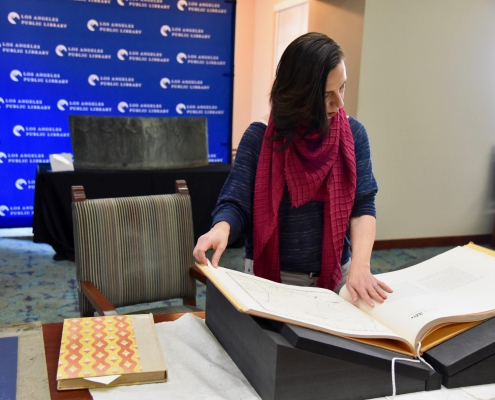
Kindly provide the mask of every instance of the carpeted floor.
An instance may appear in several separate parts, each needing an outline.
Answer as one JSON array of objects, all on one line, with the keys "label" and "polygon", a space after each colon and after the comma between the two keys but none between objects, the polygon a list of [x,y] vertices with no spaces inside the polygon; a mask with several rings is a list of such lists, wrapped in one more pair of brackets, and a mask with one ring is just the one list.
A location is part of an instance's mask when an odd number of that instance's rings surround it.
[{"label": "carpeted floor", "polygon": [[[65,318],[78,317],[77,286],[75,268],[75,262],[67,261],[53,261],[54,250],[49,245],[33,243],[31,229],[21,229],[0,229],[0,326],[39,320],[44,323],[55,322],[60,322]],[[447,250],[452,247],[384,250],[372,252],[372,271],[377,274],[390,271],[408,263],[412,263],[428,254],[438,254]],[[224,267],[243,270],[244,258],[243,248],[226,249],[220,264]],[[205,309],[205,286],[198,283],[197,298],[198,307]],[[121,313],[138,310],[139,306],[119,309]],[[141,306],[149,309],[149,304]],[[164,303],[173,305],[173,301]]]}]

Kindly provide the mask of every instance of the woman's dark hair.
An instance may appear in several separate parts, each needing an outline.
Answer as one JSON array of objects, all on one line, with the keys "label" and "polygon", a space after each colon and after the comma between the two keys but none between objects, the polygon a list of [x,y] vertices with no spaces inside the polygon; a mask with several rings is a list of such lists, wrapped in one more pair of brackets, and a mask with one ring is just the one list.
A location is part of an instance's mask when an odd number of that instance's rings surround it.
[{"label": "woman's dark hair", "polygon": [[328,133],[328,119],[325,104],[325,88],[328,75],[344,58],[344,53],[337,43],[324,34],[312,32],[302,35],[289,44],[282,56],[277,67],[276,76],[270,95],[270,100],[273,119],[277,134],[272,137],[272,141],[283,141],[283,144],[276,149],[282,151],[289,146],[294,139],[298,127],[304,127],[303,136],[316,130],[323,136]]}]

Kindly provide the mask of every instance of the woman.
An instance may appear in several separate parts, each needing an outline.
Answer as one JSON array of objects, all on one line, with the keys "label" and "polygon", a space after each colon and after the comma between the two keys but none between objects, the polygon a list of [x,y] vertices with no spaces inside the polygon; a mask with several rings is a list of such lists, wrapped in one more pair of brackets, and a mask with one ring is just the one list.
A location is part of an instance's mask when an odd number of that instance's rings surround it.
[{"label": "woman", "polygon": [[343,53],[339,45],[325,35],[318,33],[308,33],[298,38],[288,46],[281,58],[270,96],[271,112],[269,119],[251,124],[240,142],[234,166],[220,194],[213,216],[213,228],[199,239],[193,253],[197,260],[206,264],[205,251],[213,247],[212,265],[216,267],[225,248],[242,234],[246,234],[246,271],[274,281],[305,286],[318,286],[337,291],[345,282],[354,302],[360,297],[373,307],[373,300],[382,302],[392,290],[384,283],[375,278],[370,271],[370,261],[376,226],[375,195],[378,189],[372,170],[368,136],[363,125],[353,118],[346,116],[343,106],[346,78],[346,72]]}]

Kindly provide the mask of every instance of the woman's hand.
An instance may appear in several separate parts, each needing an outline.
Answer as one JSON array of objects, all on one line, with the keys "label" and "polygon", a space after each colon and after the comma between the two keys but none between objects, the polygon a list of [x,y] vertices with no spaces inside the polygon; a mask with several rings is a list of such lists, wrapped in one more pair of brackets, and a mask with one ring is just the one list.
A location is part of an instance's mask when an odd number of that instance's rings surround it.
[{"label": "woman's hand", "polygon": [[351,296],[353,302],[355,302],[360,298],[367,303],[370,307],[374,307],[373,299],[381,304],[387,297],[387,292],[392,293],[393,291],[387,284],[377,279],[371,274],[369,265],[355,263],[352,260],[346,282],[346,286],[348,291]]},{"label": "woman's hand", "polygon": [[214,253],[212,259],[212,263],[213,267],[217,268],[221,256],[227,246],[230,230],[230,226],[226,221],[221,221],[215,225],[210,231],[200,237],[193,251],[194,257],[200,262],[206,266],[208,263],[205,253],[208,249],[213,249]]}]

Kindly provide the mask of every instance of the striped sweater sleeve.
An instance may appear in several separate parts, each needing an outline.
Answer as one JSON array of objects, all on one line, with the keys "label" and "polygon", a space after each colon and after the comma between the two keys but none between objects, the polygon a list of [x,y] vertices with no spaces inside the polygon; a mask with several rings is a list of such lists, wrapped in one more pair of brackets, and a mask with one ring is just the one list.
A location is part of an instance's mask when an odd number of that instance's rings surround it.
[{"label": "striped sweater sleeve", "polygon": [[226,221],[231,227],[229,238],[229,244],[235,242],[242,233],[252,237],[252,220],[254,189],[254,184],[259,155],[266,125],[257,122],[251,124],[244,134],[238,148],[233,168],[226,181],[220,193],[216,207],[212,212],[213,220],[213,225],[221,221]]},{"label": "striped sweater sleeve", "polygon": [[378,190],[378,186],[372,170],[371,154],[369,138],[366,129],[360,122],[351,117],[350,122],[351,129],[353,133],[355,144],[356,159],[357,181],[356,195],[353,208],[351,214],[351,218],[366,215],[376,216],[375,197]]}]

